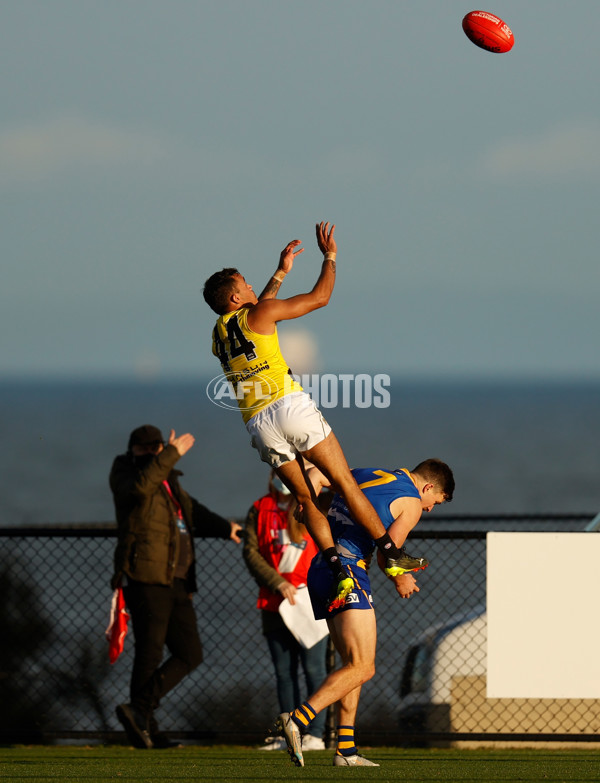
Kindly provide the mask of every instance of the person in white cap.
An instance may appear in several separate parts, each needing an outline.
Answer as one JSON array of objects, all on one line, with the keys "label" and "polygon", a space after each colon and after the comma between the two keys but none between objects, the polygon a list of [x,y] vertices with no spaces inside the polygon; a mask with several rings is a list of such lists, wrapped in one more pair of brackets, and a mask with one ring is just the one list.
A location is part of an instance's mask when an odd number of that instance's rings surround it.
[{"label": "person in white cap", "polygon": [[[245,520],[243,556],[249,571],[259,586],[257,606],[261,613],[262,630],[266,639],[275,672],[277,696],[281,712],[290,712],[299,701],[302,690],[300,667],[304,674],[306,694],[312,693],[326,677],[326,661],[327,635],[308,649],[299,642],[287,626],[279,612],[280,605],[286,598],[293,606],[299,589],[306,588],[307,571],[313,558],[319,551],[305,526],[294,517],[295,502],[289,490],[271,470],[268,492],[252,504]],[[326,712],[322,712],[312,724],[303,741],[303,751],[325,750],[324,736]],[[287,745],[284,737],[270,735],[259,750],[286,750]]]}]

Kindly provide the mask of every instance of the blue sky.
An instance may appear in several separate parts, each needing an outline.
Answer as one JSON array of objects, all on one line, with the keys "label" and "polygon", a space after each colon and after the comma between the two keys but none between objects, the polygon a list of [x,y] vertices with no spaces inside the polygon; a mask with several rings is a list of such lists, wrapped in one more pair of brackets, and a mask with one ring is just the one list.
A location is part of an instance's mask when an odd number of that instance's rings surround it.
[{"label": "blue sky", "polygon": [[312,366],[334,371],[449,377],[598,378],[598,191],[600,180],[600,113],[597,32],[600,27],[598,0],[498,2],[484,9],[500,15],[513,29],[516,44],[509,54],[493,55],[476,48],[463,34],[460,20],[471,7],[455,0],[365,1],[267,0],[3,1],[1,30],[0,196],[2,205],[4,255],[0,313],[0,372],[5,376],[181,376],[217,374],[219,368],[209,349],[213,317],[200,296],[204,279],[221,266],[235,265],[259,289],[273,272],[281,249],[291,238],[303,239],[306,249],[281,291],[283,296],[309,289],[320,267],[313,226],[319,219],[336,222],[339,248],[337,285],[328,307],[280,331],[316,357]]}]

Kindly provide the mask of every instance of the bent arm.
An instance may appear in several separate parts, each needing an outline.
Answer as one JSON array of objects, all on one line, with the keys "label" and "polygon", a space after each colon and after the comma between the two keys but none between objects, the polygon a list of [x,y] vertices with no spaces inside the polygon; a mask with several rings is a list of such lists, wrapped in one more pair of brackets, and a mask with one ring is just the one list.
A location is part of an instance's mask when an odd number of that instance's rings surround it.
[{"label": "bent arm", "polygon": [[285,277],[291,270],[296,256],[304,252],[304,248],[296,249],[301,242],[300,240],[292,240],[284,249],[281,253],[278,267],[276,271],[270,279],[258,298],[259,301],[275,298]]},{"label": "bent arm", "polygon": [[115,497],[121,499],[129,497],[147,497],[154,494],[162,483],[169,475],[180,456],[175,446],[169,445],[147,465],[143,468],[137,468],[131,458],[120,457],[115,460],[110,476],[110,487]]},{"label": "bent arm", "polygon": [[288,299],[280,300],[272,298],[262,300],[248,311],[248,323],[251,329],[260,334],[271,334],[278,321],[294,319],[327,305],[330,299],[335,281],[335,275],[334,262],[325,259],[323,263],[321,274],[313,289],[308,293],[297,295]]},{"label": "bent arm", "polygon": [[[422,506],[419,499],[408,497],[401,497],[392,502],[389,509],[394,516],[394,520],[388,529],[388,533],[398,548],[403,546],[408,535],[418,522],[422,514]],[[405,573],[399,576],[387,577],[392,581],[399,596],[403,598],[408,598],[414,593],[419,591],[416,581],[411,573]],[[382,552],[378,551],[377,562],[381,571],[385,574],[386,559]]]},{"label": "bent arm", "polygon": [[[329,227],[329,223],[319,223],[317,227],[317,240],[324,257],[319,278],[310,292],[282,300],[275,298],[283,279],[284,265],[280,262],[280,267],[262,293],[257,304],[248,311],[248,323],[251,329],[260,334],[272,334],[278,321],[294,319],[327,305],[329,301],[334,287],[336,274],[336,259],[337,245],[334,237],[335,225]],[[295,256],[293,249],[300,241],[295,240],[284,249],[282,256],[286,253],[290,270]],[[295,251],[297,255],[303,251]]]},{"label": "bent arm", "polygon": [[410,531],[415,527],[422,515],[422,506],[419,499],[411,497],[401,497],[393,501],[389,509],[394,516],[394,520],[388,529],[388,533],[398,548],[403,546]]}]

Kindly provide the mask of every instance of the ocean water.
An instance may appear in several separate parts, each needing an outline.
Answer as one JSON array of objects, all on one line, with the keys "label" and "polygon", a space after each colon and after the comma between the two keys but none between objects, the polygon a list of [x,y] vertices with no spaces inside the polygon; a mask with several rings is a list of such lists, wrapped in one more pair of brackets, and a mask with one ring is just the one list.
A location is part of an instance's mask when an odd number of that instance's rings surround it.
[{"label": "ocean water", "polygon": [[[350,466],[412,467],[422,459],[435,456],[445,460],[453,469],[457,485],[453,502],[430,515],[464,514],[597,513],[600,509],[600,383],[455,382],[413,382],[392,378],[389,408],[323,407],[323,412],[343,446]],[[129,431],[143,423],[156,423],[167,437],[169,430],[192,432],[197,439],[194,448],[179,461],[185,488],[213,510],[230,517],[244,517],[251,503],[266,489],[268,470],[252,449],[239,412],[216,407],[206,396],[207,379],[150,383],[134,382],[4,381],[0,387],[0,414],[3,527],[71,522],[77,523],[112,522],[113,510],[107,478],[114,455],[125,451]]]},{"label": "ocean water", "polygon": [[[428,556],[432,565],[417,578],[422,592],[411,602],[400,602],[376,568],[372,576],[378,616],[378,675],[365,686],[361,703],[361,730],[393,731],[402,669],[409,646],[427,627],[485,603],[485,540],[433,539],[418,535],[440,523],[444,530],[469,527],[464,520],[444,523],[444,515],[596,514],[600,509],[600,384],[409,383],[398,379],[391,383],[389,408],[324,408],[352,466],[411,467],[424,458],[437,455],[453,467],[457,486],[453,502],[427,516],[412,535],[411,551]],[[195,447],[179,461],[185,487],[209,507],[225,516],[244,517],[251,503],[266,490],[268,471],[251,448],[239,412],[218,408],[205,396],[206,381],[161,383],[5,382],[0,387],[2,526],[113,522],[113,508],[107,478],[114,455],[125,450],[129,432],[142,423],[154,423],[164,430],[191,431],[196,437]],[[108,615],[113,539],[51,539],[42,535],[25,541],[6,537],[3,542],[4,562],[36,585],[41,611],[53,629],[52,637],[40,653],[40,665],[59,671],[79,671],[82,650],[89,650],[102,675],[98,680],[99,707],[93,708],[83,691],[72,703],[53,699],[47,710],[55,731],[119,730],[113,706],[126,698],[133,646],[129,637],[123,658],[107,672],[104,630]],[[277,709],[273,676],[255,605],[256,589],[250,580],[240,592],[238,579],[224,583],[220,569],[224,559],[242,551],[226,541],[207,541],[198,547],[200,588],[195,600],[207,659],[185,685],[167,696],[160,713],[161,726],[168,731],[216,729],[225,735],[239,725],[238,694],[247,694],[248,711],[244,719],[258,743]],[[541,529],[581,530],[586,522],[571,520],[563,523],[540,522]],[[532,523],[516,519],[494,529],[536,529]],[[448,578],[448,565],[460,564],[460,578]],[[231,645],[232,630],[244,643]],[[473,527],[485,526],[476,518]]]}]

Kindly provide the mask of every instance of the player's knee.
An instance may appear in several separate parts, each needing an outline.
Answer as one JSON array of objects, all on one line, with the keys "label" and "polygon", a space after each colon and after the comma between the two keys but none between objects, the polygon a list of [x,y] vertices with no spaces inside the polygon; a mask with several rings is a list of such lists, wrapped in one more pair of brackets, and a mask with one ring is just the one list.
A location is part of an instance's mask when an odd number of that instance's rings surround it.
[{"label": "player's knee", "polygon": [[375,671],[375,665],[373,661],[364,662],[355,662],[348,665],[353,672],[353,676],[356,681],[356,686],[360,686],[373,678]]},{"label": "player's knee", "polygon": [[361,674],[361,684],[365,683],[374,677],[375,673],[375,666],[374,662],[367,662],[362,665],[360,670]]}]

